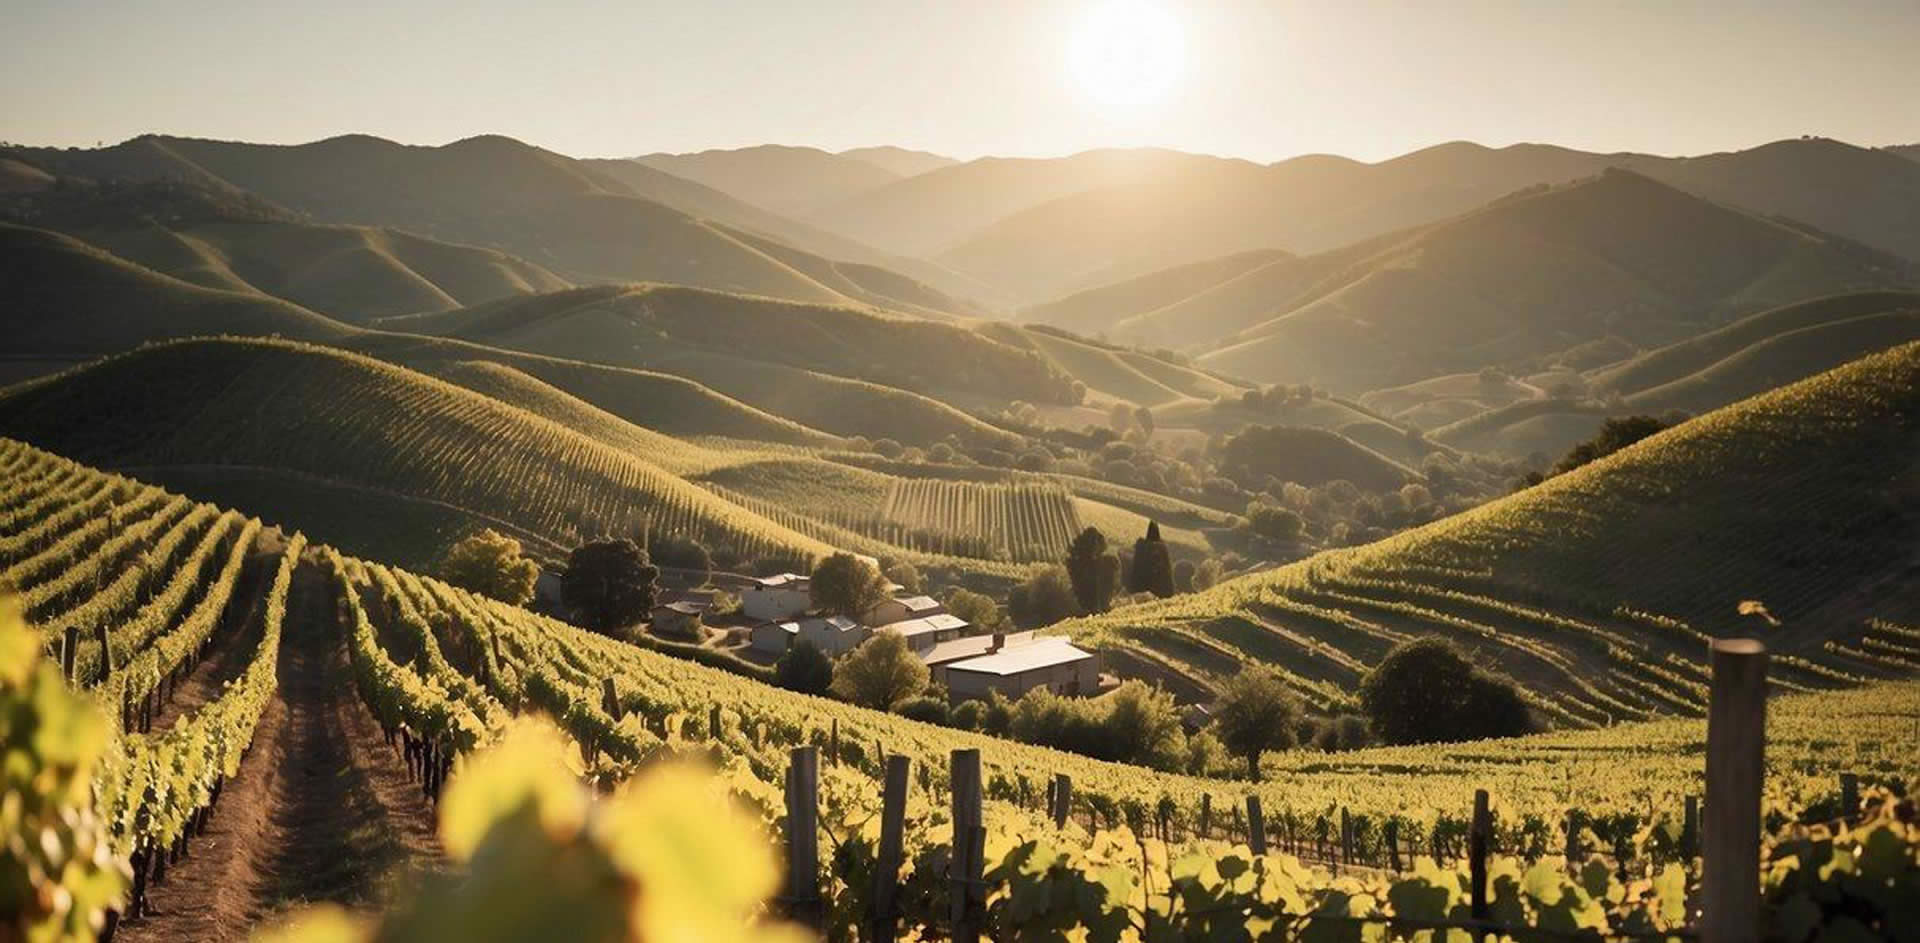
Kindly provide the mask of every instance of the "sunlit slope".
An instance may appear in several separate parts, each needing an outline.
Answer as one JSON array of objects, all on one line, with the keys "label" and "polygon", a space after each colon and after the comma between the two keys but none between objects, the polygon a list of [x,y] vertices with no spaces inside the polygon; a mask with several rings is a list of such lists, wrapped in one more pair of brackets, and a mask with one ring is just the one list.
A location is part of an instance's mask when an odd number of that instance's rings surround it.
[{"label": "sunlit slope", "polygon": [[[633,534],[647,528],[683,533],[749,557],[782,556],[801,561],[827,552],[828,546],[746,511],[661,469],[651,462],[532,413],[413,371],[337,350],[270,341],[200,340],[151,347],[8,391],[0,400],[0,431],[109,469],[232,468],[367,492],[384,498],[449,507],[479,521],[496,521],[564,547],[597,534]],[[301,522],[321,538],[350,545],[368,541]],[[204,495],[218,499],[221,477],[207,474]]]},{"label": "sunlit slope", "polygon": [[1645,347],[1671,343],[1737,316],[1804,299],[1866,288],[1905,287],[1914,280],[1913,264],[1800,226],[1756,216],[1705,201],[1630,172],[1612,170],[1598,177],[1543,192],[1517,196],[1422,232],[1327,280],[1272,319],[1244,330],[1235,342],[1200,358],[1209,367],[1263,381],[1312,381],[1340,390],[1362,390],[1545,356],[1613,334]]},{"label": "sunlit slope", "polygon": [[181,180],[247,191],[320,222],[395,227],[446,241],[500,248],[575,282],[657,280],[813,302],[844,303],[850,299],[741,238],[740,234],[650,199],[580,161],[500,136],[479,136],[436,147],[408,146],[366,135],[348,135],[290,147],[152,135],[101,149],[14,148],[8,156],[59,175],[137,180]]},{"label": "sunlit slope", "polygon": [[1039,326],[1024,326],[1008,322],[987,322],[978,327],[980,333],[1008,345],[1034,352],[1059,372],[1084,384],[1089,392],[1143,406],[1158,407],[1186,400],[1239,396],[1248,386],[1145,353],[1073,336]]},{"label": "sunlit slope", "polygon": [[82,358],[130,348],[150,341],[201,334],[279,335],[298,339],[333,340],[351,333],[350,327],[292,303],[254,293],[203,287],[139,266],[62,234],[0,223],[0,297],[5,299],[6,354]]},{"label": "sunlit slope", "polygon": [[1112,332],[1119,322],[1174,303],[1273,262],[1290,257],[1285,251],[1271,249],[1250,251],[1192,263],[1095,287],[1024,309],[1021,313],[1024,319],[1051,324],[1080,333]]},{"label": "sunlit slope", "polygon": [[[1909,344],[1694,420],[1601,461],[1489,505],[1383,541],[1224,584],[1210,592],[1066,624],[1066,633],[1098,636],[1123,667],[1209,682],[1256,658],[1284,668],[1309,697],[1326,704],[1343,701],[1365,669],[1401,638],[1430,633],[1453,637],[1527,686],[1547,715],[1561,724],[1586,725],[1670,711],[1695,712],[1704,704],[1705,638],[1739,632],[1760,632],[1777,652],[1775,678],[1784,686],[1829,686],[1906,670],[1856,649],[1871,617],[1911,625],[1920,606],[1920,344]],[[1783,624],[1776,628],[1735,612],[1748,599],[1761,600]]]},{"label": "sunlit slope", "polygon": [[665,372],[691,379],[758,408],[828,432],[925,444],[953,434],[974,441],[1005,442],[1015,438],[936,399],[948,392],[970,392],[1003,400],[1062,401],[1071,395],[1071,381],[1035,353],[1004,345],[967,329],[919,319],[886,316],[846,307],[805,305],[659,284],[585,289],[480,306],[472,309],[382,322],[396,330],[436,334],[536,354]]}]

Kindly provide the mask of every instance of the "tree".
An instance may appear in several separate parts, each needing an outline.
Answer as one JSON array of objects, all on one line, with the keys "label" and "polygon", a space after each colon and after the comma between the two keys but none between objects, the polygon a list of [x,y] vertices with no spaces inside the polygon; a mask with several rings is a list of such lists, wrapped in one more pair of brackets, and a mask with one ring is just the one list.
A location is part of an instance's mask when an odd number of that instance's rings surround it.
[{"label": "tree", "polygon": [[647,554],[630,539],[590,541],[575,549],[570,556],[562,587],[563,602],[577,623],[598,633],[612,635],[619,629],[641,621],[653,607],[659,570],[652,565]]},{"label": "tree", "polygon": [[1296,744],[1296,728],[1302,713],[1300,702],[1273,670],[1264,666],[1249,665],[1227,680],[1215,705],[1214,727],[1220,740],[1229,752],[1246,760],[1250,778],[1256,782],[1260,780],[1259,759],[1264,751],[1290,748]]},{"label": "tree", "polygon": [[902,560],[890,562],[883,566],[882,571],[885,577],[901,587],[905,592],[918,593],[924,591],[924,581],[922,575],[914,565],[907,561]]},{"label": "tree", "polygon": [[1134,413],[1134,419],[1140,429],[1149,436],[1155,431],[1155,420],[1150,408],[1146,406],[1138,406]]},{"label": "tree", "polygon": [[828,613],[858,620],[887,597],[887,580],[875,566],[863,559],[847,553],[835,553],[819,563],[812,572],[810,583],[810,598],[814,607]]},{"label": "tree", "polygon": [[1592,438],[1573,447],[1553,468],[1552,474],[1562,474],[1614,453],[1668,428],[1668,423],[1659,418],[1645,415],[1609,418]]},{"label": "tree", "polygon": [[1296,540],[1304,533],[1305,523],[1300,514],[1290,509],[1280,507],[1260,500],[1247,507],[1247,518],[1249,529],[1259,536],[1276,540]]},{"label": "tree", "polygon": [[875,634],[852,652],[842,658],[834,670],[831,691],[842,699],[858,705],[884,711],[890,710],[898,703],[925,690],[929,677],[929,669],[911,650],[903,636],[896,632],[884,631]]},{"label": "tree", "polygon": [[1096,527],[1088,526],[1070,544],[1065,566],[1072,585],[1074,595],[1082,610],[1089,613],[1105,612],[1109,609],[1119,581],[1119,563],[1117,557],[1110,551],[1107,539]]},{"label": "tree", "polygon": [[1197,567],[1191,560],[1181,560],[1174,564],[1173,575],[1175,590],[1179,593],[1189,593],[1195,591],[1194,580]]},{"label": "tree", "polygon": [[1157,523],[1151,521],[1144,537],[1135,541],[1126,589],[1130,592],[1150,592],[1161,598],[1171,597],[1175,591],[1174,570],[1168,548],[1162,539]]},{"label": "tree", "polygon": [[780,687],[802,693],[823,695],[829,692],[834,675],[834,667],[830,658],[808,639],[795,639],[774,665],[774,681]]},{"label": "tree", "polygon": [[1314,733],[1313,745],[1324,752],[1341,752],[1363,748],[1372,744],[1372,736],[1365,718],[1354,714],[1341,714],[1318,725]]},{"label": "tree", "polygon": [[1045,626],[1071,617],[1081,612],[1066,568],[1058,564],[1036,564],[1026,581],[1013,587],[1009,596],[1009,609],[1014,618],[1025,624]]},{"label": "tree", "polygon": [[956,588],[948,595],[945,606],[951,614],[966,621],[982,633],[995,631],[1000,625],[1003,617],[996,602],[989,596],[962,588]]},{"label": "tree", "polygon": [[1212,558],[1208,558],[1196,566],[1193,576],[1193,591],[1200,592],[1209,589],[1218,583],[1222,576],[1222,566],[1219,560]]},{"label": "tree", "polygon": [[1374,735],[1389,745],[1469,740],[1529,733],[1536,726],[1523,696],[1512,681],[1475,667],[1455,644],[1446,639],[1430,636],[1405,641],[1394,647],[1362,681],[1360,696]]},{"label": "tree", "polygon": [[1172,771],[1180,770],[1186,762],[1186,738],[1180,714],[1171,694],[1136,679],[1124,682],[1115,690],[1099,700],[1105,702],[1106,714],[1102,723],[1110,759]]},{"label": "tree", "polygon": [[524,556],[521,541],[490,529],[484,529],[455,543],[448,551],[441,567],[445,579],[453,584],[512,605],[521,605],[532,599],[539,572],[538,564]]},{"label": "tree", "polygon": [[651,541],[648,551],[652,562],[659,566],[688,571],[697,577],[698,582],[704,582],[712,571],[713,563],[711,555],[705,546],[690,537],[678,535],[666,535]]}]

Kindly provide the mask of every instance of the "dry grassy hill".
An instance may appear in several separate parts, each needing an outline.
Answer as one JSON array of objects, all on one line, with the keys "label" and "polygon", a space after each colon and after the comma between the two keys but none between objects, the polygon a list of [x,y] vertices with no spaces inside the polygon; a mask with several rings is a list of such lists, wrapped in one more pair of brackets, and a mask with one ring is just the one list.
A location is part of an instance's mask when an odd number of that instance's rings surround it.
[{"label": "dry grassy hill", "polygon": [[1864,288],[1907,286],[1916,278],[1913,264],[1811,229],[1764,219],[1702,200],[1630,172],[1611,171],[1580,183],[1510,198],[1405,240],[1328,280],[1277,317],[1245,330],[1229,344],[1199,359],[1206,366],[1262,381],[1311,381],[1340,390],[1359,391],[1547,355],[1603,337],[1618,336],[1647,347],[1670,343],[1737,316],[1805,298]]},{"label": "dry grassy hill", "polygon": [[657,153],[634,158],[635,162],[703,184],[775,213],[803,217],[814,210],[903,179],[906,174],[852,154],[835,154],[811,147],[763,145],[736,149],[718,149],[678,154]]},{"label": "dry grassy hill", "polygon": [[448,241],[501,248],[576,282],[658,280],[807,301],[882,303],[874,297],[851,298],[769,255],[734,231],[640,196],[619,181],[579,161],[499,136],[475,137],[439,147],[413,147],[363,135],[350,135],[302,145],[280,146],[149,136],[99,150],[14,148],[3,155],[60,175],[116,180],[188,180],[212,187],[247,191],[320,222],[393,227]]},{"label": "dry grassy hill", "polygon": [[[1699,418],[1525,492],[1381,542],[1226,583],[1209,592],[1064,624],[1060,631],[1099,638],[1112,663],[1212,684],[1251,658],[1279,665],[1309,698],[1324,706],[1344,703],[1361,673],[1399,639],[1430,633],[1452,637],[1532,690],[1543,713],[1563,725],[1594,725],[1670,711],[1698,712],[1704,704],[1706,638],[1733,633],[1761,633],[1774,653],[1774,681],[1782,688],[1824,687],[1908,672],[1860,647],[1870,617],[1911,625],[1920,607],[1920,344],[1909,344]],[[1760,599],[1782,623],[1773,629],[1735,611],[1745,599]]]},{"label": "dry grassy hill", "polygon": [[162,339],[207,334],[272,335],[313,340],[334,340],[347,335],[351,328],[293,303],[255,293],[202,287],[134,264],[57,232],[0,223],[0,297],[6,298],[7,356],[42,358],[51,361],[84,359]]},{"label": "dry grassy hill", "polygon": [[1266,249],[1234,254],[1184,265],[1081,291],[1054,301],[1021,310],[1021,318],[1087,334],[1118,331],[1118,324],[1173,304],[1271,263],[1292,257],[1282,250]]}]

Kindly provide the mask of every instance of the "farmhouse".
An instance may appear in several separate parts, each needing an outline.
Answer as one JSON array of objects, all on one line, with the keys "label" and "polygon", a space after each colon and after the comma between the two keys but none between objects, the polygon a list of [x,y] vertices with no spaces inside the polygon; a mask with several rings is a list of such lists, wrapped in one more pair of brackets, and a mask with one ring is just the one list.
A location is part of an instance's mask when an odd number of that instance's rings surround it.
[{"label": "farmhouse", "polygon": [[656,633],[698,638],[703,617],[708,608],[706,604],[690,600],[681,600],[655,606],[651,611],[651,628]]},{"label": "farmhouse", "polygon": [[[928,656],[942,659],[933,674],[946,685],[954,701],[984,697],[996,689],[1009,699],[1017,699],[1032,689],[1041,688],[1069,696],[1094,693],[1099,687],[1098,656],[1075,646],[1067,639],[1055,636],[1033,636],[1030,632],[1011,641],[1003,634],[987,637],[986,650],[963,657],[953,657],[958,648],[942,652],[939,645]],[[945,645],[957,646],[977,639],[958,639]]]},{"label": "farmhouse", "polygon": [[764,623],[753,628],[751,635],[752,648],[771,653],[782,653],[797,639],[805,639],[827,655],[836,657],[856,647],[872,635],[872,630],[863,624],[840,616],[810,616],[800,619]]},{"label": "farmhouse", "polygon": [[939,612],[922,617],[907,619],[879,626],[874,631],[884,631],[895,632],[904,637],[910,647],[917,652],[924,652],[943,642],[959,639],[972,625],[965,620],[949,613]]},{"label": "farmhouse", "polygon": [[808,576],[792,573],[783,573],[772,576],[756,578],[741,594],[743,615],[755,621],[777,621],[793,619],[807,612],[811,607],[810,580]]},{"label": "farmhouse", "polygon": [[945,612],[945,607],[931,596],[916,595],[885,600],[868,610],[864,615],[864,621],[873,626],[886,626],[912,619],[917,619]]}]

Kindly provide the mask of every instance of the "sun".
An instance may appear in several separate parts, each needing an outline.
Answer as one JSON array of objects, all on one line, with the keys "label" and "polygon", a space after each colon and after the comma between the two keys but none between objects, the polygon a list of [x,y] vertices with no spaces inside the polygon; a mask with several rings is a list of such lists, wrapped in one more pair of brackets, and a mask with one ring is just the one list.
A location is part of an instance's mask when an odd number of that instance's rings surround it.
[{"label": "sun", "polygon": [[1184,31],[1178,18],[1164,7],[1148,0],[1104,0],[1086,12],[1073,35],[1068,51],[1068,63],[1074,81],[1090,99],[1103,106],[1134,107],[1155,104],[1165,97],[1180,75],[1184,57]]}]

